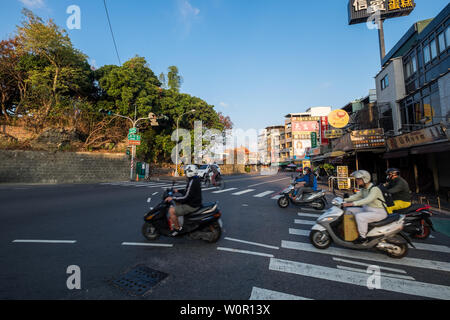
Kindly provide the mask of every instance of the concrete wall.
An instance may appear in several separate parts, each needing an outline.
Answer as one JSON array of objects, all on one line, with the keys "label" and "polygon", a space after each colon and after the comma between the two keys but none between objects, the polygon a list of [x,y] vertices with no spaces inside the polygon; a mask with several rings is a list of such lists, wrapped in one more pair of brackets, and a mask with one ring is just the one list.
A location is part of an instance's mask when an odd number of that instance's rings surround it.
[{"label": "concrete wall", "polygon": [[125,154],[105,154],[83,153],[59,152],[54,153],[48,152],[26,151],[10,151],[0,150],[0,183],[46,183],[50,184],[63,183],[92,183],[114,181],[125,181],[129,179],[130,169],[130,162]]},{"label": "concrete wall", "polygon": [[[395,58],[390,61],[375,78],[376,83],[377,97],[377,104],[389,103],[391,105],[393,118],[394,130],[396,134],[399,134],[399,130],[401,127],[401,118],[399,105],[396,101],[401,99],[405,97],[406,92],[404,75],[403,68],[403,61],[401,57]],[[382,90],[381,89],[381,81],[387,74],[389,77],[389,86]]]}]

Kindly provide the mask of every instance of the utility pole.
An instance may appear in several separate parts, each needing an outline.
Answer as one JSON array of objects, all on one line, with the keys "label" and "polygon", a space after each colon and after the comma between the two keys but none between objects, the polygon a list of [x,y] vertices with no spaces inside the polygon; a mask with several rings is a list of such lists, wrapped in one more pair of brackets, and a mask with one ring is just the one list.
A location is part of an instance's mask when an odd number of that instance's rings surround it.
[{"label": "utility pole", "polygon": [[385,43],[384,28],[384,20],[380,19],[378,21],[378,31],[379,41],[380,53],[380,57],[381,65],[383,60],[386,55]]},{"label": "utility pole", "polygon": [[177,137],[176,146],[176,166],[175,177],[177,177],[179,176],[178,169],[178,158],[179,152],[178,148],[179,134],[179,122],[182,117],[187,114],[196,112],[196,110],[194,109],[190,111],[183,114],[178,117],[177,122],[177,129],[176,133]]},{"label": "utility pole", "polygon": [[[157,118],[155,114],[150,112],[148,116],[149,117],[136,119],[137,117],[137,107],[135,104],[135,115],[133,120],[129,117],[117,114],[114,113],[110,111],[106,111],[102,109],[99,110],[100,113],[104,113],[111,116],[115,116],[123,118],[128,120],[132,122],[132,127],[129,132],[133,134],[137,134],[137,125],[140,121],[147,120],[151,120],[151,125],[154,126],[158,126]],[[132,146],[131,160],[130,171],[130,180],[133,181],[134,179],[136,151],[136,146],[134,143]],[[164,117],[163,115],[161,118]]]}]

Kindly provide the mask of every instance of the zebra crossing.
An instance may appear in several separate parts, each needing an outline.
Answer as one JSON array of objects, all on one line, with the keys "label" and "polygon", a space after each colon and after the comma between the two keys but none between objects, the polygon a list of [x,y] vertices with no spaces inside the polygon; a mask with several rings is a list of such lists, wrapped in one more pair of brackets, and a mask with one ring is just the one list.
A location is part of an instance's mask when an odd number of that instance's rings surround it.
[{"label": "zebra crossing", "polygon": [[[368,270],[374,267],[379,268],[380,284],[380,290],[435,299],[450,300],[450,286],[432,283],[421,282],[402,268],[424,269],[428,272],[441,272],[445,274],[443,277],[444,283],[448,284],[450,279],[450,247],[442,245],[414,242],[416,249],[410,249],[410,256],[414,256],[416,252],[425,252],[438,254],[433,260],[421,259],[414,257],[407,257],[398,260],[390,258],[380,253],[365,251],[357,251],[341,247],[333,246],[325,250],[316,249],[309,241],[310,227],[320,215],[300,212],[297,215],[303,219],[294,219],[294,224],[301,226],[296,228],[288,228],[288,235],[296,237],[296,241],[282,240],[279,248],[299,252],[320,254],[331,258],[330,265],[325,266],[298,261],[286,260],[275,257],[270,258],[269,267],[270,271],[283,274],[288,274],[346,284],[354,286],[367,287],[369,291],[374,288],[368,288],[368,280],[371,275]],[[307,299],[290,292],[275,291],[271,288],[265,288],[253,287],[250,300],[262,297],[273,300],[286,300]],[[394,268],[397,264],[400,267]]]},{"label": "zebra crossing", "polygon": [[[255,198],[269,198],[273,200],[278,200],[281,196],[276,193],[278,192],[271,190],[266,190],[262,192],[253,189],[241,188],[243,189],[235,188],[228,188],[221,190],[215,187],[206,187],[201,189],[204,191],[211,191],[212,194],[228,194],[232,196],[238,196],[249,195]],[[126,181],[122,182],[118,182],[100,183],[100,185],[107,186],[115,186],[135,188],[159,188],[163,189],[172,187],[180,189],[185,187],[187,185],[185,183],[181,183],[173,185],[172,186],[172,182],[135,182]]]}]

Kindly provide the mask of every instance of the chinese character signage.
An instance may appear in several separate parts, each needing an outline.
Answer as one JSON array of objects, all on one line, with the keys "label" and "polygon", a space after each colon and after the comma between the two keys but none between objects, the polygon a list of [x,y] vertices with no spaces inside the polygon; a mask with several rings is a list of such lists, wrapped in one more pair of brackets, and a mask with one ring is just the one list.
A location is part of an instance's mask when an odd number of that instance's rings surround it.
[{"label": "chinese character signage", "polygon": [[344,131],[341,129],[336,129],[332,130],[328,130],[324,131],[324,137],[327,139],[334,139],[342,137],[344,135]]},{"label": "chinese character signage", "polygon": [[411,147],[433,142],[436,141],[442,140],[447,138],[445,133],[441,125],[437,125],[416,131],[406,134],[391,138],[387,140],[388,149],[392,151],[393,150]]},{"label": "chinese character signage", "polygon": [[310,134],[310,132],[319,132],[319,122],[317,121],[293,121],[292,124],[292,133],[295,134]]},{"label": "chinese character signage", "polygon": [[379,12],[381,20],[398,17],[405,16],[409,15],[414,9],[416,5],[414,0],[349,0],[349,24],[366,23],[372,15]]},{"label": "chinese character signage", "polygon": [[321,139],[321,144],[323,145],[327,145],[329,142],[327,138],[325,136],[325,132],[329,129],[328,122],[328,117],[321,117],[320,133]]},{"label": "chinese character signage", "polygon": [[318,137],[316,132],[311,132],[311,148],[317,148],[317,143]]},{"label": "chinese character signage", "polygon": [[384,129],[370,129],[366,130],[354,131],[351,134],[351,139],[354,149],[361,149],[372,148],[385,147]]}]

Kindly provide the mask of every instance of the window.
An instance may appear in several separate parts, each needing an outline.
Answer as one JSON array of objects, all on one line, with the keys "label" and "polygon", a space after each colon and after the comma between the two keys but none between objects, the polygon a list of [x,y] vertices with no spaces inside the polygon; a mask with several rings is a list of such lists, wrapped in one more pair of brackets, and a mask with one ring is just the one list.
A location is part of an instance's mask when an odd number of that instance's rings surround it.
[{"label": "window", "polygon": [[430,43],[431,49],[431,59],[435,59],[437,56],[437,51],[436,40],[434,40]]},{"label": "window", "polygon": [[425,64],[429,63],[431,59],[430,56],[430,50],[429,45],[428,45],[424,47],[423,50]]},{"label": "window", "polygon": [[406,80],[407,79],[411,76],[411,75],[411,61],[407,63],[405,67]]},{"label": "window", "polygon": [[441,53],[446,50],[445,37],[445,35],[443,31],[438,37],[439,45],[439,52]]},{"label": "window", "polygon": [[387,74],[381,81],[381,89],[383,90],[389,86],[389,77]]},{"label": "window", "polygon": [[417,60],[416,56],[413,56],[411,62],[412,60],[412,73],[416,73],[417,71]]},{"label": "window", "polygon": [[446,32],[446,38],[447,48],[450,44],[450,26],[448,27],[447,28],[445,34]]}]

